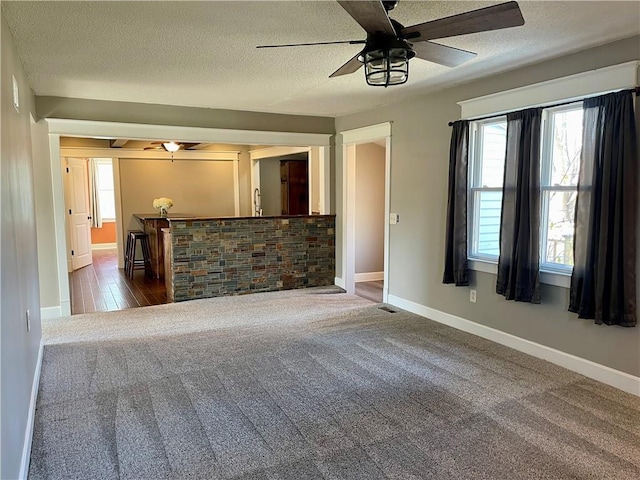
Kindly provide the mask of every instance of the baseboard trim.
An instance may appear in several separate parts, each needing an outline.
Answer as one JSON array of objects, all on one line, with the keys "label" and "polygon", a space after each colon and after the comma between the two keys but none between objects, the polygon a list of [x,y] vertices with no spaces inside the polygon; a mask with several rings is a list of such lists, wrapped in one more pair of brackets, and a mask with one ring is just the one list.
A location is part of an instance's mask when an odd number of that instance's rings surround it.
[{"label": "baseboard trim", "polygon": [[374,272],[356,273],[354,276],[354,280],[356,283],[361,282],[376,281],[380,281],[384,280],[384,271]]},{"label": "baseboard trim", "polygon": [[345,283],[343,279],[338,277],[335,277],[334,280],[334,284],[337,286],[346,290],[346,288]]},{"label": "baseboard trim", "polygon": [[55,319],[61,317],[61,307],[59,306],[56,306],[52,307],[42,307],[41,310],[41,318],[42,320],[46,320]]},{"label": "baseboard trim", "polygon": [[92,250],[98,250],[113,249],[117,248],[117,243],[101,243],[97,244],[92,244],[91,247]]},{"label": "baseboard trim", "polygon": [[71,305],[70,300],[63,300],[62,302],[61,300],[60,311],[60,316],[63,317],[67,317],[71,316]]},{"label": "baseboard trim", "polygon": [[38,354],[32,385],[31,398],[30,397],[29,411],[25,433],[19,478],[20,479],[27,479],[28,475],[32,442],[36,405],[43,355],[43,350],[44,344],[41,338]]},{"label": "baseboard trim", "polygon": [[416,303],[391,294],[389,294],[387,303],[394,306],[408,311],[432,320],[495,342],[552,363],[637,396],[640,396],[640,378],[626,373],[562,351],[536,343],[496,329],[473,322],[469,320]]}]

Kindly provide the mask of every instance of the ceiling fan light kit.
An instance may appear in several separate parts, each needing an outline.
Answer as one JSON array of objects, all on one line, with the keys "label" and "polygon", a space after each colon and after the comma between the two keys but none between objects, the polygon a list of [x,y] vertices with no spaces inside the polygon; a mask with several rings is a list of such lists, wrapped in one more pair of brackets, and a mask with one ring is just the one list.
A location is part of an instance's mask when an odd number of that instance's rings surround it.
[{"label": "ceiling fan light kit", "polygon": [[162,143],[162,147],[168,152],[170,153],[174,153],[178,151],[181,147],[182,145],[177,143],[173,141],[169,141],[171,142],[166,142]]},{"label": "ceiling fan light kit", "polygon": [[365,78],[368,85],[387,87],[393,85],[399,85],[407,82],[409,73],[409,60],[415,56],[415,53],[406,41],[394,38],[382,38],[379,41],[368,43],[357,59],[365,65]]},{"label": "ceiling fan light kit", "polygon": [[365,48],[329,76],[330,78],[354,73],[364,64],[365,78],[367,85],[385,87],[404,84],[408,81],[409,61],[414,57],[449,67],[454,67],[475,57],[475,53],[432,42],[429,40],[501,29],[524,25],[524,19],[517,2],[511,1],[407,27],[390,18],[388,14],[397,4],[398,0],[337,0],[347,13],[367,31],[367,41],[357,40],[280,45],[261,45],[256,48],[267,48],[337,44],[365,44]]}]

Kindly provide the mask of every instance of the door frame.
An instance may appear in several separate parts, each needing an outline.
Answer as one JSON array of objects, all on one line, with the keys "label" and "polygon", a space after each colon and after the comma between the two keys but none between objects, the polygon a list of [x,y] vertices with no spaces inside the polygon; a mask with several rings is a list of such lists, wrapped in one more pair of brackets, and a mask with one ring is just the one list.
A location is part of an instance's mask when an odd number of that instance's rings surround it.
[{"label": "door frame", "polygon": [[390,217],[391,152],[391,122],[386,122],[380,124],[339,132],[342,139],[342,259],[340,267],[342,278],[336,278],[336,284],[342,287],[350,294],[355,294],[355,195],[356,177],[355,173],[356,145],[385,139],[385,156],[384,229],[384,273],[383,302],[387,304],[389,291],[389,255],[390,233],[389,223]]},{"label": "door frame", "polygon": [[[161,141],[167,138],[178,138],[186,142],[235,144],[244,145],[250,144],[259,145],[284,145],[288,146],[305,145],[321,147],[325,150],[325,158],[329,158],[332,134],[300,133],[269,131],[242,130],[143,124],[50,118],[44,118],[48,126],[50,164],[52,177],[54,229],[57,259],[57,277],[60,300],[60,316],[71,316],[70,291],[66,257],[67,241],[63,181],[61,164],[63,155],[60,146],[61,136],[96,138],[125,138],[131,140],[154,140]],[[120,208],[118,204],[120,192],[116,191],[116,209]],[[329,176],[326,175],[325,187],[329,188]],[[325,202],[330,197],[325,192]],[[328,159],[325,168],[330,168]],[[112,155],[98,155],[111,158]],[[118,249],[122,249],[121,242]]]},{"label": "door frame", "polygon": [[[253,195],[256,188],[260,189],[260,160],[300,153],[308,153],[308,158],[309,209],[309,216],[313,211],[312,192],[314,177],[313,179],[312,156],[317,156],[319,164],[319,213],[323,215],[330,213],[330,148],[327,146],[309,145],[311,146],[273,146],[249,151],[251,166],[251,197],[253,206]],[[255,216],[255,209],[252,209],[252,216]]]}]

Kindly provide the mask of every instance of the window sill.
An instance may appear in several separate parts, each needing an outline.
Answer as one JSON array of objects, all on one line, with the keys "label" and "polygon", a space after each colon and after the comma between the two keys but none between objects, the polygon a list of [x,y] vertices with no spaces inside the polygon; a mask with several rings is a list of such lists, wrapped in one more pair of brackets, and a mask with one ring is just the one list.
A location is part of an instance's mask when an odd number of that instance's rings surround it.
[{"label": "window sill", "polygon": [[[541,270],[540,278],[540,282],[546,284],[566,288],[570,288],[571,280],[571,274],[567,273],[552,272],[543,270]],[[497,262],[475,259],[469,259],[469,268],[473,270],[497,275]]]}]

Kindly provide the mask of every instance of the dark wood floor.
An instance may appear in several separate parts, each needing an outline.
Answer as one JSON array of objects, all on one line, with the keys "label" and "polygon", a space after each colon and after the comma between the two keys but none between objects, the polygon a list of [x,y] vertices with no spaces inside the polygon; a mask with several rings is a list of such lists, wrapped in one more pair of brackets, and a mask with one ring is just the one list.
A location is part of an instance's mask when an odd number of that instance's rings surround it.
[{"label": "dark wood floor", "polygon": [[167,299],[164,281],[145,277],[143,270],[135,270],[133,279],[128,278],[125,274],[123,269],[118,269],[117,258],[117,251],[113,250],[97,250],[93,252],[93,264],[70,273],[71,305],[72,314],[76,314],[103,311],[111,311],[166,303]]},{"label": "dark wood floor", "polygon": [[376,303],[382,303],[383,299],[383,281],[373,281],[369,282],[359,282],[355,284],[355,294],[360,297],[364,298]]}]

